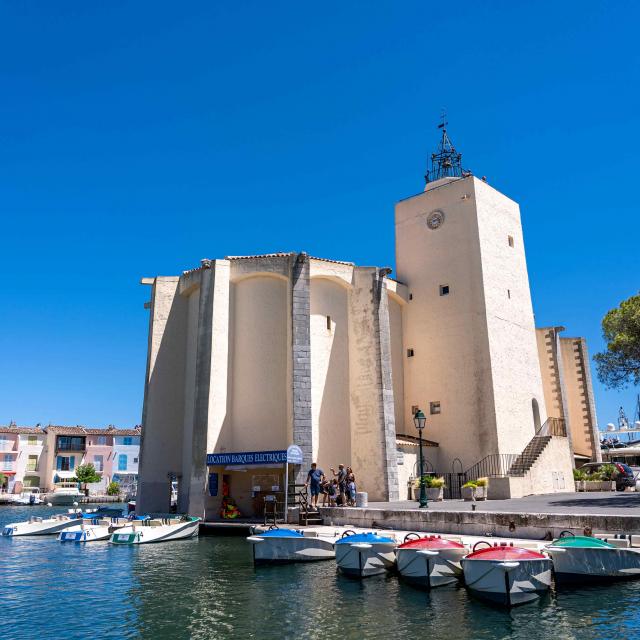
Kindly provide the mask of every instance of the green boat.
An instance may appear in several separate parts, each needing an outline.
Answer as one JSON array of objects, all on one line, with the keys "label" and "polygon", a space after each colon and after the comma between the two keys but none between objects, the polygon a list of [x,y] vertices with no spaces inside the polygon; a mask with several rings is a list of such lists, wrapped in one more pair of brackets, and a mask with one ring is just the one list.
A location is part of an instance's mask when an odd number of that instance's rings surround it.
[{"label": "green boat", "polygon": [[570,582],[601,581],[640,578],[640,549],[626,548],[619,548],[598,538],[568,535],[559,538],[546,547],[547,552],[553,561],[554,571],[557,582]]}]

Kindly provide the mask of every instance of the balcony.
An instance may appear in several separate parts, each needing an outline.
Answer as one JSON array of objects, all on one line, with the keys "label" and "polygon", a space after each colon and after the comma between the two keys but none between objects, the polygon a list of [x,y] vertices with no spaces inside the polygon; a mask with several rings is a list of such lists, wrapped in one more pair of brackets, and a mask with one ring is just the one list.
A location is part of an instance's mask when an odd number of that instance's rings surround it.
[{"label": "balcony", "polygon": [[0,461],[0,473],[7,472],[15,473],[16,469],[16,463],[12,462]]},{"label": "balcony", "polygon": [[58,436],[56,440],[55,449],[56,452],[77,452],[86,453],[86,439],[83,437],[70,437]]},{"label": "balcony", "polygon": [[0,441],[0,452],[17,452],[16,443],[15,441]]}]

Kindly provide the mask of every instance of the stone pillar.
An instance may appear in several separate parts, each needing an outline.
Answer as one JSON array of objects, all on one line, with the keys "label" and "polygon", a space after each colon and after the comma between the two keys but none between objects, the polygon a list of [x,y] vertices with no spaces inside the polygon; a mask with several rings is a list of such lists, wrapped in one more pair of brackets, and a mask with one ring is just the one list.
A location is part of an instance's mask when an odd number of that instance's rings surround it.
[{"label": "stone pillar", "polygon": [[304,463],[297,472],[296,483],[304,482],[309,464],[313,461],[312,436],[311,389],[310,340],[310,284],[309,261],[307,253],[301,253],[294,257],[292,272],[292,361],[293,417],[293,442],[301,448],[304,456]]},{"label": "stone pillar", "polygon": [[396,448],[396,434],[394,397],[392,373],[391,336],[389,313],[388,296],[383,275],[381,271],[377,277],[377,293],[378,337],[381,387],[380,408],[381,414],[380,419],[383,432],[383,441],[385,465],[385,472],[388,495],[388,501],[399,500],[399,487]]},{"label": "stone pillar", "polygon": [[181,487],[179,510],[194,516],[204,517],[205,490],[207,478],[206,456],[211,378],[212,334],[214,298],[215,270],[211,261],[203,261],[203,268],[201,272],[196,352],[193,424],[191,429],[184,429],[185,435],[191,433],[190,442],[186,441],[182,445],[190,451],[187,468],[183,470],[184,491]]},{"label": "stone pillar", "polygon": [[387,295],[382,278],[377,269],[368,267],[354,268],[354,285],[350,296],[349,327],[351,416],[351,462],[358,481],[358,488],[368,492],[370,500],[392,500],[398,498],[398,488],[395,443],[395,426],[391,363],[390,333]]}]

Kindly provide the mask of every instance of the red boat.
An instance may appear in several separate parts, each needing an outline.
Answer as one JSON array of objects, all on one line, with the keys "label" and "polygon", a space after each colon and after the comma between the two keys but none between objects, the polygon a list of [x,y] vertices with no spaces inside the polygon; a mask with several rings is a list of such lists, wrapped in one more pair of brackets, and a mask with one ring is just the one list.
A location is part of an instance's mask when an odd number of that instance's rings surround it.
[{"label": "red boat", "polygon": [[468,553],[467,548],[461,543],[436,536],[417,537],[413,539],[409,538],[418,534],[408,534],[405,538],[405,542],[396,549],[397,566],[402,577],[410,583],[428,588],[440,586],[456,582],[462,575],[461,561]]}]

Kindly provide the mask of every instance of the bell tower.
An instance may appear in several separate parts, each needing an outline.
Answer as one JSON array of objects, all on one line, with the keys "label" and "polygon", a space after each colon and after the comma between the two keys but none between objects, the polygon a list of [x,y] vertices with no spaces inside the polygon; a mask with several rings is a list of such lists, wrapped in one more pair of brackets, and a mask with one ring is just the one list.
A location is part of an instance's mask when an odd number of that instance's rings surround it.
[{"label": "bell tower", "polygon": [[408,286],[410,298],[403,315],[404,355],[405,425],[412,425],[411,407],[419,406],[427,416],[425,437],[439,442],[439,470],[447,472],[456,458],[465,470],[492,453],[521,453],[546,415],[519,208],[517,203],[462,168],[462,155],[455,148],[447,132],[447,123],[443,116],[438,150],[431,155],[424,192],[398,202],[395,213],[397,277]]}]

